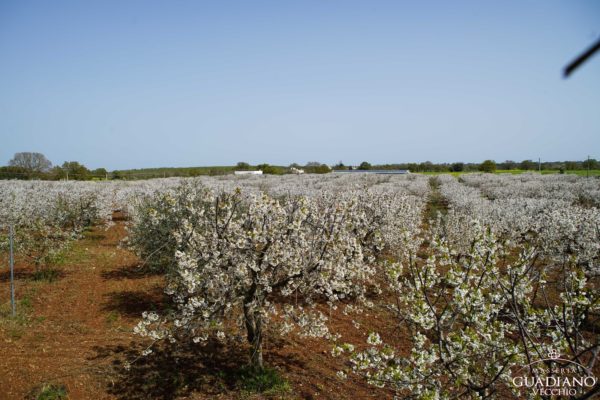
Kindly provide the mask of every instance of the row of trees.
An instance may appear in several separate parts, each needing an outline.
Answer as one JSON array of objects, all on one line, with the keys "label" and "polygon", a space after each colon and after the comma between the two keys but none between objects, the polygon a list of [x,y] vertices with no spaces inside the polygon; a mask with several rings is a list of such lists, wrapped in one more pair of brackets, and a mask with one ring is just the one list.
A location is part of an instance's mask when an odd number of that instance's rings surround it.
[{"label": "row of trees", "polygon": [[327,165],[316,161],[312,161],[302,166],[301,164],[293,163],[287,167],[270,165],[265,163],[253,166],[246,162],[238,162],[236,166],[236,170],[261,170],[265,174],[284,175],[282,174],[291,173],[292,168],[304,170],[307,173],[315,173],[319,174],[331,172],[331,168]]},{"label": "row of trees", "polygon": [[368,161],[363,161],[359,166],[355,167],[346,166],[341,160],[332,168],[335,170],[347,170],[351,169],[366,170],[374,169],[379,170],[405,169],[414,172],[474,172],[478,171],[491,172],[498,170],[520,170],[533,171],[538,169],[559,171],[576,170],[600,169],[600,163],[594,159],[590,159],[583,161],[545,162],[540,163],[530,160],[525,160],[518,162],[509,160],[497,163],[492,160],[485,160],[482,164],[474,163],[455,162],[453,163],[440,163],[436,164],[429,161],[418,163],[405,163],[393,164],[371,165]]},{"label": "row of trees", "polygon": [[102,167],[94,170],[90,170],[82,164],[76,161],[66,161],[60,166],[53,166],[43,153],[32,152],[19,152],[10,160],[8,166],[0,167],[0,179],[36,179],[59,180],[63,179],[82,180],[87,180],[95,178],[99,178],[104,179],[108,178],[108,171]]},{"label": "row of trees", "polygon": [[[454,209],[422,224],[427,195],[414,202],[398,192],[336,191],[324,187],[321,196],[287,196],[253,195],[242,190],[215,192],[194,182],[187,182],[167,193],[156,192],[135,206],[128,244],[148,266],[165,275],[165,292],[172,302],[166,313],[145,312],[133,332],[151,340],[142,355],[150,354],[161,339],[187,347],[189,342],[204,346],[214,339],[222,343],[247,341],[250,365],[256,372],[264,369],[263,344],[266,337],[281,338],[291,334],[329,339],[333,346],[330,354],[344,358],[344,369],[337,373],[342,380],[352,374],[366,378],[368,383],[393,390],[397,399],[489,399],[539,397],[523,392],[522,379],[529,379],[528,390],[567,389],[570,398],[589,399],[597,393],[597,380],[592,374],[600,346],[594,319],[600,310],[600,296],[593,279],[599,251],[594,246],[589,265],[579,249],[598,243],[596,231],[588,239],[570,229],[579,212],[594,222],[596,210],[585,210],[577,206],[561,208],[569,211],[557,217],[551,206],[542,214],[535,210],[535,225],[523,225],[528,234],[501,233],[496,224],[504,224],[512,213],[492,213],[497,220],[481,221],[469,206],[458,219]],[[348,337],[366,339],[366,343],[347,342],[330,322],[333,316],[368,315],[373,310],[387,317],[383,335],[354,321],[356,332]],[[465,199],[464,184],[448,179],[460,189],[447,197]],[[524,198],[516,195],[509,208],[523,210]],[[481,192],[475,191],[472,199],[481,199]],[[555,244],[567,242],[562,249]]]}]

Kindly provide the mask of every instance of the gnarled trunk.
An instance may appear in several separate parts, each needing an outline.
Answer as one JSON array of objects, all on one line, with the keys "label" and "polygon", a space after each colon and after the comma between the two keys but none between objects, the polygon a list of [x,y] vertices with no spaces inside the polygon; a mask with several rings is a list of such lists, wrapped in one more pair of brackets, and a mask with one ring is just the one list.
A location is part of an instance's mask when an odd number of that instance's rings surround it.
[{"label": "gnarled trunk", "polygon": [[244,308],[245,324],[247,331],[247,340],[251,346],[250,353],[250,362],[252,366],[259,369],[263,369],[262,338],[262,315],[252,307],[245,303]]}]

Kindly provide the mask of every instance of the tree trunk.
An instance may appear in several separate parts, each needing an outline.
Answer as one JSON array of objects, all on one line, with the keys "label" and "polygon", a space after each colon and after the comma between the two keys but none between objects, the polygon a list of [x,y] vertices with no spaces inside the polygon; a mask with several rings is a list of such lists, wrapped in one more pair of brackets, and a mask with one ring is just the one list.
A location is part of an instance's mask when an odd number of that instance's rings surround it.
[{"label": "tree trunk", "polygon": [[247,331],[247,340],[251,346],[250,351],[250,362],[251,366],[258,369],[262,369],[264,365],[263,363],[262,344],[263,337],[262,336],[262,317],[259,312],[257,312],[246,305],[244,305],[245,324]]}]

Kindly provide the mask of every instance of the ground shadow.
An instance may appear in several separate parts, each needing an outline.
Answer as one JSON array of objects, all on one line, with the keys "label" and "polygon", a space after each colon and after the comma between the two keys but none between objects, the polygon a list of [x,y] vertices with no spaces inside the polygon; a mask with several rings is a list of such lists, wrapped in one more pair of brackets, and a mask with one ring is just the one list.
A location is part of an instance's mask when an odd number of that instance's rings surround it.
[{"label": "ground shadow", "polygon": [[125,211],[114,211],[112,217],[112,221],[116,222],[121,221],[127,221],[130,219],[128,215]]},{"label": "ground shadow", "polygon": [[136,291],[126,291],[112,292],[105,295],[107,300],[103,306],[103,311],[116,312],[122,315],[133,317],[140,317],[143,311],[159,311],[164,310],[169,307],[170,303],[169,298],[165,295],[159,286],[152,290]]},{"label": "ground shadow", "polygon": [[164,274],[160,272],[149,268],[138,263],[134,263],[132,264],[126,265],[113,270],[107,271],[103,271],[101,274],[102,278],[106,280],[112,280],[135,279],[142,279],[153,276],[158,276]]},{"label": "ground shadow", "polygon": [[[241,377],[245,372],[249,359],[248,344],[243,340],[223,343],[211,337],[204,345],[196,344],[188,339],[181,339],[174,343],[164,341],[156,343],[149,355],[141,356],[147,345],[133,341],[128,345],[119,345],[97,346],[93,348],[96,355],[87,359],[95,364],[106,366],[105,381],[108,393],[119,399],[127,400],[148,399],[173,399],[190,395],[195,392],[210,398],[233,392],[240,394]],[[305,363],[294,356],[275,351],[265,351],[265,364],[269,367],[282,371],[283,376],[292,369],[306,369]],[[272,349],[284,347],[284,341],[272,338],[271,340]]]},{"label": "ground shadow", "polygon": [[[94,347],[97,354],[91,361],[113,360],[111,364],[111,372],[107,378],[107,391],[119,399],[172,399],[198,392],[208,396],[214,396],[238,390],[240,372],[248,360],[247,353],[243,345],[226,345],[214,340],[203,346],[189,342],[181,342],[174,344],[164,343],[153,350],[150,355],[138,358],[144,348],[140,344],[132,343],[127,349],[123,346]],[[134,360],[139,358],[127,368],[125,360]]]},{"label": "ground shadow", "polygon": [[[17,280],[40,281],[44,281],[53,282],[64,278],[67,274],[63,271],[58,269],[52,268],[43,268],[39,271],[29,270],[14,270],[14,279]],[[10,281],[10,271],[4,271],[0,273],[0,282],[4,283]]]}]

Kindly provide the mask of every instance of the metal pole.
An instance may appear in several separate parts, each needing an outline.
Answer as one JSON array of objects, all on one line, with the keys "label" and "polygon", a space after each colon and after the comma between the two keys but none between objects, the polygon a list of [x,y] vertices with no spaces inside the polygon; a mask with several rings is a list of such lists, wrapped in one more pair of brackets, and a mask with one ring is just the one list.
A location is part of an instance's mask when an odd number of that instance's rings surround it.
[{"label": "metal pole", "polygon": [[9,245],[10,251],[9,249],[10,279],[11,300],[12,314],[13,318],[16,314],[15,294],[14,279],[14,255],[13,253],[14,229],[12,225],[9,228]]},{"label": "metal pole", "polygon": [[541,158],[539,158],[538,161],[538,168],[540,175],[541,173]]}]

